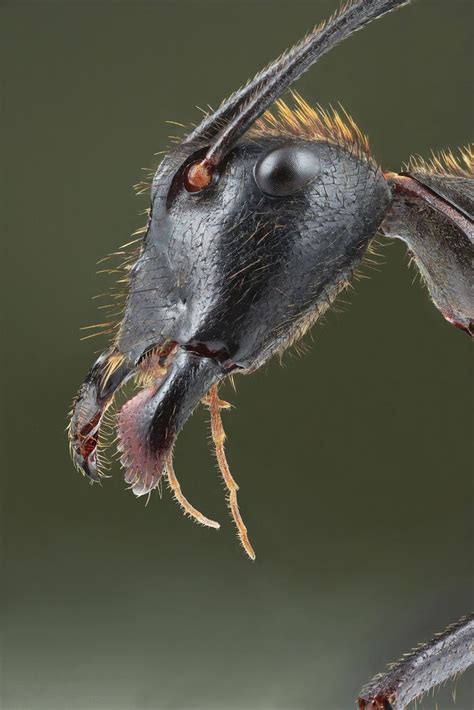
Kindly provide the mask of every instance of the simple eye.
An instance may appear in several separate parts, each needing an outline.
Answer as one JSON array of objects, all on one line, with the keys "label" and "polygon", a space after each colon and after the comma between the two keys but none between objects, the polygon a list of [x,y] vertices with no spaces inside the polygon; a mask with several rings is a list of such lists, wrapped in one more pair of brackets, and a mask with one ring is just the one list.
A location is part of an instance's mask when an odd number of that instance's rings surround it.
[{"label": "simple eye", "polygon": [[259,188],[266,194],[270,196],[279,197],[291,195],[301,189],[320,172],[320,162],[317,156],[310,148],[292,143],[280,146],[269,151],[260,158],[254,167],[254,178]]},{"label": "simple eye", "polygon": [[184,183],[185,187],[188,192],[199,192],[208,187],[212,183],[214,170],[210,164],[205,159],[192,162],[184,171]]}]

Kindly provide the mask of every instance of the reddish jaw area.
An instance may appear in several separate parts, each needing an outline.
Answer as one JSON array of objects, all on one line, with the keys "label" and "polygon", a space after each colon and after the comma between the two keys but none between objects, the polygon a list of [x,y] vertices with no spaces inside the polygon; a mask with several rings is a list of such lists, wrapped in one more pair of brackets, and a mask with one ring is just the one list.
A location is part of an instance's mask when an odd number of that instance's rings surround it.
[{"label": "reddish jaw area", "polygon": [[164,457],[168,451],[162,449],[153,455],[148,444],[147,431],[150,425],[154,408],[154,401],[164,377],[163,377],[152,386],[147,387],[127,402],[120,411],[117,422],[118,445],[117,447],[121,455],[120,461],[125,470],[125,479],[136,496],[145,495],[158,485],[164,466]]},{"label": "reddish jaw area", "polygon": [[222,372],[216,363],[211,359],[178,349],[168,361],[166,371],[150,385],[123,406],[118,418],[118,447],[121,454],[121,462],[125,469],[125,479],[136,496],[145,495],[156,487],[160,479],[179,432],[202,398],[222,376]]},{"label": "reddish jaw area", "polygon": [[[112,347],[99,357],[80,389],[73,405],[69,433],[71,451],[74,462],[79,470],[93,481],[99,481],[102,475],[100,468],[100,456],[98,455],[99,439],[106,411],[113,401],[114,396],[121,386],[135,373],[149,384],[154,381],[156,390],[166,371],[160,355],[153,353],[143,359],[137,369],[129,365],[123,355]],[[150,391],[149,387],[137,397],[141,397]],[[133,404],[134,397],[129,404]]]},{"label": "reddish jaw area", "polygon": [[98,464],[97,452],[100,428],[106,411],[112,401],[115,391],[129,378],[133,371],[122,356],[112,347],[100,356],[92,368],[80,389],[78,394],[73,404],[69,429],[69,437],[71,454],[76,467],[93,481],[99,481],[101,476]]},{"label": "reddish jaw area", "polygon": [[119,387],[134,373],[144,388],[123,406],[117,417],[118,448],[121,462],[125,470],[125,479],[136,496],[146,495],[157,486],[163,472],[167,458],[171,453],[177,435],[189,416],[210,387],[221,379],[223,373],[213,360],[175,348],[167,353],[153,353],[145,358],[136,369],[125,365],[124,357],[106,352],[95,364],[83,385],[74,404],[70,427],[70,439],[73,458],[78,468],[93,481],[100,480],[100,473],[97,468],[97,451],[100,429],[105,412]]},{"label": "reddish jaw area", "polygon": [[238,536],[247,554],[254,561],[255,554],[239,509],[237,497],[238,486],[229,469],[224,448],[225,436],[219,410],[227,405],[218,398],[218,384],[230,372],[216,359],[189,349],[184,349],[174,343],[173,349],[166,354],[156,351],[142,360],[137,369],[124,365],[126,359],[121,355],[107,363],[106,354],[99,359],[81,388],[74,405],[69,432],[73,457],[78,468],[93,480],[100,480],[96,465],[99,429],[106,409],[118,388],[135,370],[143,389],[123,406],[117,417],[118,448],[121,462],[125,469],[125,479],[136,496],[148,494],[156,487],[164,472],[175,498],[185,513],[201,524],[218,530],[219,524],[203,515],[185,498],[173,467],[172,452],[176,437],[199,402],[205,397],[211,416],[211,431],[218,463],[228,494],[229,509],[236,525]]},{"label": "reddish jaw area", "polygon": [[97,450],[100,425],[106,408],[99,406],[97,402],[88,402],[91,398],[86,396],[86,403],[82,402],[78,405],[76,403],[70,427],[70,442],[72,458],[76,466],[93,481],[101,480],[97,465]]}]

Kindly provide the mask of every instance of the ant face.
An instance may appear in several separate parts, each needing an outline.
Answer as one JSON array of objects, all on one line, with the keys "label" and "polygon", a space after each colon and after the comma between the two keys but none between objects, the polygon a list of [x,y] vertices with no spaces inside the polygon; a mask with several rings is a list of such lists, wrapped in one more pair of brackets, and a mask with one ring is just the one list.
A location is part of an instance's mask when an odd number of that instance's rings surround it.
[{"label": "ant face", "polygon": [[385,180],[369,156],[352,153],[348,147],[320,140],[300,140],[282,136],[244,140],[228,153],[206,188],[189,192],[186,175],[201,153],[191,155],[164,185],[157,181],[153,196],[150,223],[141,254],[132,270],[127,306],[117,343],[119,351],[134,365],[146,352],[172,342],[185,351],[212,358],[223,374],[237,368],[248,370],[260,366],[269,356],[299,336],[324,310],[349,279],[383,217],[391,196]]}]

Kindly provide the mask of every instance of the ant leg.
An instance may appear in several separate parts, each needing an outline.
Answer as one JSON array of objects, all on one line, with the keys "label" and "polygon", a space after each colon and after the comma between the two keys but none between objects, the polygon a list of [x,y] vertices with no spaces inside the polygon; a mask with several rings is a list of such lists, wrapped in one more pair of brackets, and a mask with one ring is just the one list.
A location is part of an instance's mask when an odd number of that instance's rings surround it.
[{"label": "ant leg", "polygon": [[474,150],[469,146],[460,150],[458,156],[448,151],[427,162],[420,159],[411,159],[406,173],[385,173],[393,193],[392,205],[381,227],[381,231],[387,236],[400,239],[405,242],[415,261],[433,302],[447,321],[474,338],[474,301],[472,289],[472,262],[474,255]]},{"label": "ant leg", "polygon": [[388,671],[377,676],[363,688],[358,699],[359,710],[401,710],[433,688],[464,671],[474,663],[474,614],[462,619],[449,627],[426,644],[422,644],[395,664],[391,665]]}]

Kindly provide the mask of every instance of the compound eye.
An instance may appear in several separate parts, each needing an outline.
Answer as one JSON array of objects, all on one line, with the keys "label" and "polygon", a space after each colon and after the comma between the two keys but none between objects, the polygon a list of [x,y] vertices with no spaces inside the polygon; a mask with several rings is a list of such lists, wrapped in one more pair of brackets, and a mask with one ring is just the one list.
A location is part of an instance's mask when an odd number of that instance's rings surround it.
[{"label": "compound eye", "polygon": [[289,143],[273,149],[266,153],[259,159],[254,168],[254,177],[258,186],[265,194],[275,197],[289,196],[305,187],[320,171],[320,162],[315,153],[308,147],[293,143]]}]

